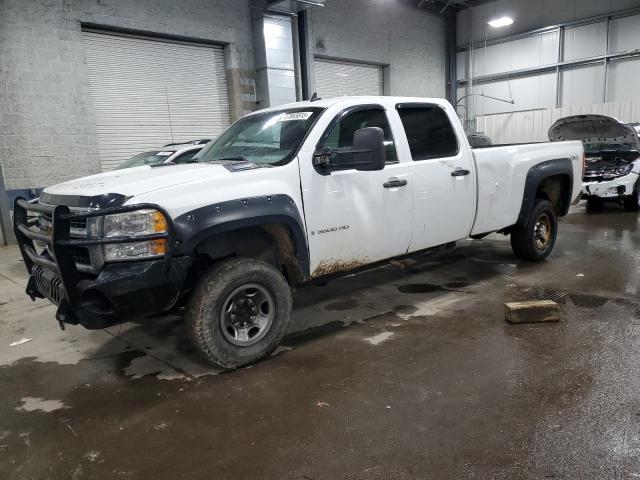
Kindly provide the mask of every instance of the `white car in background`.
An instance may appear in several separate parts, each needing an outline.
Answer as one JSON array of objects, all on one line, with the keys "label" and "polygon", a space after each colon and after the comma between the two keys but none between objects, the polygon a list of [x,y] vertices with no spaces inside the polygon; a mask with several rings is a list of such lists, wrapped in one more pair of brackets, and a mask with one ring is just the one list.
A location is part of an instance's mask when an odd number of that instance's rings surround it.
[{"label": "white car in background", "polygon": [[128,159],[118,166],[117,169],[122,169],[142,166],[146,165],[155,166],[171,163],[179,164],[186,163],[192,159],[211,139],[199,139],[183,143],[173,143],[165,145],[159,149],[144,152],[136,155]]},{"label": "white car in background", "polygon": [[585,164],[582,195],[587,201],[590,208],[601,206],[604,201],[615,201],[622,204],[629,211],[640,211],[640,141],[636,129],[632,126],[621,122],[614,118],[606,116],[590,114],[565,117],[555,122],[549,130],[550,141],[579,140],[583,142],[585,154]]}]

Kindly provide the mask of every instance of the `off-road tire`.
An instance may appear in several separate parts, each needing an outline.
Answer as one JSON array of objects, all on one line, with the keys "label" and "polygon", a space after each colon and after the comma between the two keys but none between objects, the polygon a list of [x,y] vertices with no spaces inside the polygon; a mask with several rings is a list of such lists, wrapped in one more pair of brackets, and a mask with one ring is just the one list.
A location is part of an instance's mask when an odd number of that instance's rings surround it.
[{"label": "off-road tire", "polygon": [[640,180],[636,181],[632,195],[624,197],[623,202],[624,207],[626,211],[633,212],[640,211]]},{"label": "off-road tire", "polygon": [[[190,301],[185,319],[187,331],[194,345],[207,361],[225,369],[232,369],[258,361],[274,351],[287,331],[291,315],[292,305],[291,291],[287,282],[282,273],[269,263],[257,259],[236,258],[223,261],[211,267],[202,278]],[[274,315],[270,326],[262,338],[252,345],[242,346],[235,345],[228,340],[222,330],[222,308],[229,297],[236,289],[249,284],[259,285],[270,293],[274,305]]]},{"label": "off-road tire", "polygon": [[[512,231],[510,237],[512,249],[515,255],[522,260],[533,262],[540,262],[549,256],[555,244],[557,233],[557,216],[550,202],[546,200],[538,199],[534,205],[524,225]],[[543,224],[548,234],[544,236],[546,240],[542,242],[537,234],[540,228],[540,224]]]}]

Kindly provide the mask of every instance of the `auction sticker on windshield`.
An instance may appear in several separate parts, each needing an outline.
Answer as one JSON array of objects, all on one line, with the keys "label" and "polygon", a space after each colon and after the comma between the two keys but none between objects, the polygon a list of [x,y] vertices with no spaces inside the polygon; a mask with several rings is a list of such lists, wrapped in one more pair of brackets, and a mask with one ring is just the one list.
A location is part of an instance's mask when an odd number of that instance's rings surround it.
[{"label": "auction sticker on windshield", "polygon": [[288,121],[305,120],[309,119],[313,112],[291,112],[284,115],[283,116],[280,120],[281,121]]}]

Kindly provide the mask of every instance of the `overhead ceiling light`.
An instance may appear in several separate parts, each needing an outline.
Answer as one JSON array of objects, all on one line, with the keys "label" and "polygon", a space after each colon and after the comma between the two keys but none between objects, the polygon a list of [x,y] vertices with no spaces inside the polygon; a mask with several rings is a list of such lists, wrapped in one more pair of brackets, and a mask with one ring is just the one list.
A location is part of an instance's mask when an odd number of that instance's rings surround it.
[{"label": "overhead ceiling light", "polygon": [[505,16],[498,18],[489,21],[488,23],[491,27],[496,28],[498,28],[510,25],[514,23],[514,21],[512,18]]}]

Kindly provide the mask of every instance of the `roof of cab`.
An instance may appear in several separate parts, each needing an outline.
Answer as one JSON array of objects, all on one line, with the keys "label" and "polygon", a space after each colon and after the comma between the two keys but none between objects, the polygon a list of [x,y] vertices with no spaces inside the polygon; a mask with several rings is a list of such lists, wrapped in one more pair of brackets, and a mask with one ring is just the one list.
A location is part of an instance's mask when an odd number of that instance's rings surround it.
[{"label": "roof of cab", "polygon": [[415,103],[430,103],[441,104],[446,103],[446,99],[438,98],[406,97],[394,96],[344,96],[340,97],[324,98],[312,101],[303,101],[291,103],[265,108],[252,113],[259,113],[263,112],[276,111],[293,108],[317,107],[324,108],[328,108],[337,104],[343,103],[348,104],[352,104],[354,100],[358,100],[363,103],[376,102]]}]

